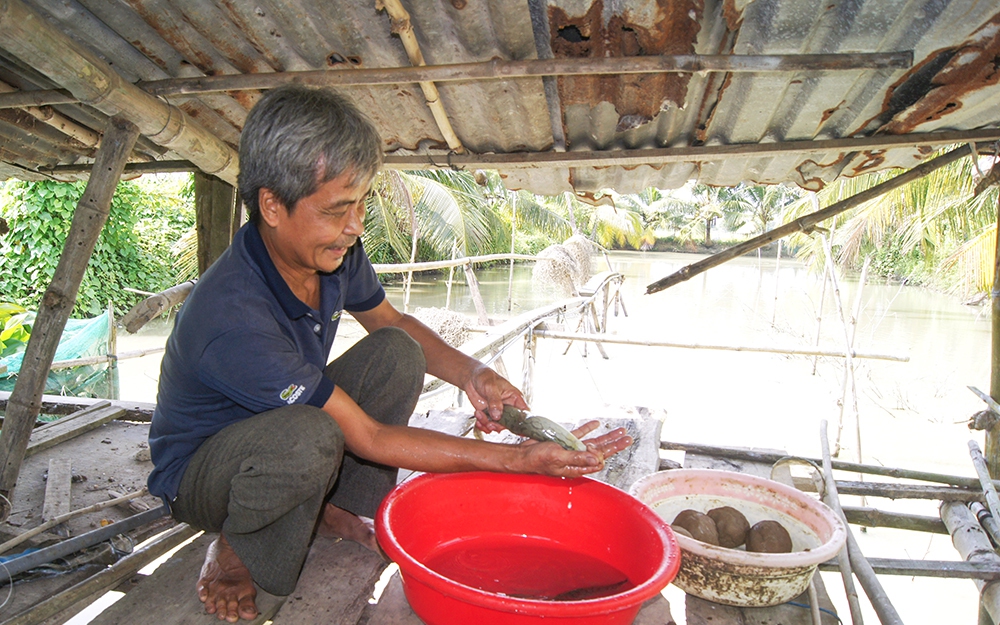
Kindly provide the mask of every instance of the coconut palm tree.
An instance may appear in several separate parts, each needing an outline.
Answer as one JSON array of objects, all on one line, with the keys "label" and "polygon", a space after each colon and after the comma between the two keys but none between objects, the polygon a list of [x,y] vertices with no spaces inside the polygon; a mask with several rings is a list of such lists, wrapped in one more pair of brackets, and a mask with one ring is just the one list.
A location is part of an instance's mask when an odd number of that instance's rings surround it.
[{"label": "coconut palm tree", "polygon": [[[971,159],[961,159],[922,178],[880,196],[837,217],[834,242],[838,265],[857,268],[866,256],[873,256],[872,270],[884,276],[933,283],[940,287],[966,294],[987,290],[992,283],[992,266],[995,249],[996,209],[1000,191],[995,186],[973,198],[973,190],[978,174]],[[823,208],[898,175],[894,172],[880,172],[836,181],[812,197],[803,197],[788,212],[795,216]],[[800,255],[822,258],[817,245],[801,234],[795,238],[803,245]]]}]

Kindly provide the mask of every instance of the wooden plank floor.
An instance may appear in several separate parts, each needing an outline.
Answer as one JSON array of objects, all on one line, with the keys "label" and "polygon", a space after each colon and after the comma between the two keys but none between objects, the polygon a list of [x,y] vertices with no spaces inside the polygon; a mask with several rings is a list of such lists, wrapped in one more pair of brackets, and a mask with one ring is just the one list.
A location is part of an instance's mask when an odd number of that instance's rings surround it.
[{"label": "wooden plank floor", "polygon": [[[313,544],[294,593],[285,599],[259,591],[257,603],[262,615],[253,623],[259,625],[270,619],[277,625],[308,623],[420,625],[407,603],[397,573],[392,577],[378,602],[370,602],[374,587],[388,562],[354,543],[317,539]],[[23,466],[14,521],[30,528],[41,515],[44,474],[51,456],[73,457],[73,473],[86,476],[86,481],[72,485],[73,509],[107,498],[107,489],[135,490],[143,485],[150,469],[145,441],[149,425],[114,421],[28,458]],[[220,622],[212,615],[206,614],[194,588],[208,546],[214,535],[205,535],[186,546],[149,576],[120,587],[128,593],[91,622],[99,625],[135,623],[138,614],[150,622],[172,625]],[[602,431],[625,426],[637,444],[611,461],[598,478],[625,489],[638,478],[657,469],[661,420],[640,411],[623,411],[618,415],[602,418]],[[469,414],[450,413],[429,419],[427,414],[413,416],[410,424],[458,434],[467,425]],[[643,607],[637,625],[663,625],[671,621],[667,601],[659,595]],[[92,528],[96,518],[87,517],[72,523],[73,535]],[[128,513],[109,509],[98,516],[115,520]],[[36,592],[21,592],[22,603]],[[155,498],[149,497],[149,505],[157,505]]]}]

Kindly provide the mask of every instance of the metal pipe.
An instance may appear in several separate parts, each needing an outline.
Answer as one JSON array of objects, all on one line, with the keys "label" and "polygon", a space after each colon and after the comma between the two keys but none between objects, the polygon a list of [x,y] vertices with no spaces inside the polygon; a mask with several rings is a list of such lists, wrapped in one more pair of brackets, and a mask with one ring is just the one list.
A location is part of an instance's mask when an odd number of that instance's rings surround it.
[{"label": "metal pipe", "polygon": [[10,560],[4,563],[2,568],[12,577],[39,566],[89,547],[136,528],[169,514],[169,507],[165,505],[140,513],[118,522],[91,531],[78,536]]},{"label": "metal pipe", "polygon": [[[292,81],[319,86],[373,85],[484,80],[503,80],[528,77],[638,74],[649,73],[740,72],[762,73],[871,69],[908,69],[912,64],[913,52],[861,54],[770,55],[676,55],[506,60],[435,65],[414,62],[414,67],[379,68],[344,70],[317,70],[261,74],[223,75],[139,82],[139,86],[156,95],[197,94],[241,90],[274,88]],[[395,22],[399,14],[393,7],[389,12]],[[406,24],[399,24],[400,29],[408,27],[409,15],[405,14]],[[390,9],[391,0],[385,4]]]}]

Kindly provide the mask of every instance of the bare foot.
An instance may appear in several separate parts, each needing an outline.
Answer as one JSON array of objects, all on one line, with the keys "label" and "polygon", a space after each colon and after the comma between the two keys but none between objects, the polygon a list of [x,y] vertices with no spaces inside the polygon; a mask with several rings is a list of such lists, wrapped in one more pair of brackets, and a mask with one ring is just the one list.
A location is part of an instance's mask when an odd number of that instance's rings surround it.
[{"label": "bare foot", "polygon": [[361,517],[328,503],[324,507],[322,518],[317,529],[317,533],[322,536],[340,538],[356,542],[372,551],[380,552],[374,530],[374,521],[366,517]]},{"label": "bare foot", "polygon": [[207,613],[216,614],[219,619],[234,623],[241,619],[252,620],[258,613],[255,603],[256,591],[250,573],[222,534],[212,543],[207,552],[197,585],[199,599],[203,602]]}]

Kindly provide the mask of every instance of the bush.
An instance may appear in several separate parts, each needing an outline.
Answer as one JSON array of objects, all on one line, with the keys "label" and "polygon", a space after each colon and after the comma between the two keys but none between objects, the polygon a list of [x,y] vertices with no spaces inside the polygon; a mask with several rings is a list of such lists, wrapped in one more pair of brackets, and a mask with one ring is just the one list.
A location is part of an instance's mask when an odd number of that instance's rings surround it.
[{"label": "bush", "polygon": [[[109,217],[100,235],[82,280],[73,313],[74,317],[92,316],[103,312],[110,301],[118,314],[124,314],[141,296],[124,291],[125,287],[157,292],[174,284],[170,261],[170,242],[193,221],[193,210],[188,215],[177,207],[182,198],[158,195],[147,191],[136,182],[127,181],[119,184],[112,201]],[[12,181],[6,188],[10,202],[2,209],[11,231],[0,240],[0,271],[6,276],[0,295],[0,299],[35,308],[53,276],[72,222],[73,214],[86,186],[84,182],[62,183],[49,181],[37,182]]]}]

